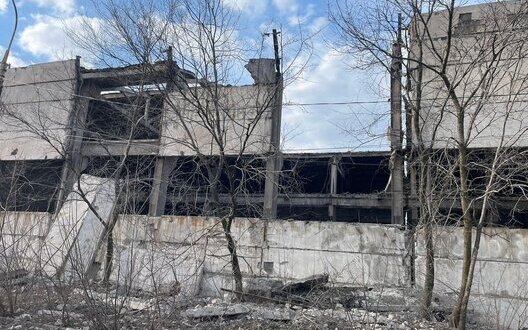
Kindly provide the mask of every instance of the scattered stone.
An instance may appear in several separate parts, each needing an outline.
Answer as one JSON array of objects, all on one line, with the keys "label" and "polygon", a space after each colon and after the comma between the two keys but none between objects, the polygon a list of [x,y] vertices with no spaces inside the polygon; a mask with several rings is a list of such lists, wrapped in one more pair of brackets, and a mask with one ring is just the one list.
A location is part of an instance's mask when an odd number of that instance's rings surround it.
[{"label": "scattered stone", "polygon": [[55,310],[50,310],[45,309],[37,311],[37,315],[41,316],[45,316],[52,317],[56,319],[61,319],[64,315],[72,319],[82,319],[86,316],[78,313],[68,312],[64,314],[63,311]]},{"label": "scattered stone", "polygon": [[295,317],[295,312],[294,312],[290,310],[282,309],[280,310],[264,310],[262,313],[262,318],[263,318],[267,320],[276,321],[287,322],[292,321]]},{"label": "scattered stone", "polygon": [[220,306],[211,306],[199,307],[187,310],[185,313],[188,317],[200,319],[210,319],[224,317],[224,318],[229,317],[227,318],[235,317],[243,315],[248,314],[250,310],[246,306],[239,304],[234,305]]},{"label": "scattered stone", "polygon": [[129,308],[133,310],[144,310],[148,309],[153,305],[149,302],[138,299],[129,298],[129,299],[127,302],[128,309]]},{"label": "scattered stone", "polygon": [[403,305],[368,305],[370,306],[366,306],[366,310],[374,312],[403,312],[408,310],[407,306]]},{"label": "scattered stone", "polygon": [[15,319],[21,321],[26,321],[31,319],[31,315],[26,313],[24,314],[22,314],[16,317]]}]

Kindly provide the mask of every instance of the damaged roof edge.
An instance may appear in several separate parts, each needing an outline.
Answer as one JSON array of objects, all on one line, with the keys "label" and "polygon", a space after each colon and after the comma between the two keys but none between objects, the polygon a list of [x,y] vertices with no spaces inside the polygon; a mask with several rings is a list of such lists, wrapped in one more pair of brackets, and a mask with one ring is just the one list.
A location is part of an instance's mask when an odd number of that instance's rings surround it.
[{"label": "damaged roof edge", "polygon": [[[145,80],[151,80],[154,82],[161,79],[167,79],[170,62],[168,61],[157,61],[159,62],[144,64],[135,64],[126,66],[90,69],[81,66],[81,71],[83,79],[88,80],[99,80],[99,83],[107,87],[122,86],[124,81],[127,84],[133,84],[139,82],[145,83]],[[187,80],[196,80],[196,75],[190,71],[178,67],[176,63],[172,62],[174,67],[172,75],[174,76],[178,75]]]}]

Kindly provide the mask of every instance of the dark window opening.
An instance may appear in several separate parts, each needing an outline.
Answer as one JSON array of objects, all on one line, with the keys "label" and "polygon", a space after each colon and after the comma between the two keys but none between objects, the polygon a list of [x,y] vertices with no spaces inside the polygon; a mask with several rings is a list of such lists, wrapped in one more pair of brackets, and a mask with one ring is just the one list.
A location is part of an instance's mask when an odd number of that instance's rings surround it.
[{"label": "dark window opening", "polygon": [[148,99],[144,98],[138,98],[131,103],[124,99],[91,101],[88,112],[84,137],[85,140],[128,140],[131,133],[133,139],[137,140],[142,139],[159,139],[160,135],[162,100],[158,98],[153,97]]},{"label": "dark window opening", "polygon": [[12,211],[43,212],[55,212],[57,193],[58,195],[62,171],[64,160],[40,160],[38,161],[0,161],[0,205],[7,210]]}]

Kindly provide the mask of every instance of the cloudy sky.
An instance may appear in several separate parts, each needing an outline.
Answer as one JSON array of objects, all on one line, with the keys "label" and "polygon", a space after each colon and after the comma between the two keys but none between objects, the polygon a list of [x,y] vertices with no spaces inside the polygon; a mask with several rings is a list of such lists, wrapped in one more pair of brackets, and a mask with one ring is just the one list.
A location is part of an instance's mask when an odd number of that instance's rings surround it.
[{"label": "cloudy sky", "polygon": [[[313,52],[300,76],[285,89],[283,115],[284,149],[292,152],[364,150],[377,150],[386,148],[386,133],[389,122],[389,110],[387,82],[381,71],[372,70],[368,72],[350,69],[351,60],[331,47],[332,36],[327,19],[327,0],[224,0],[226,4],[239,14],[239,35],[256,41],[273,26],[282,31],[284,38],[288,38],[288,34],[298,30],[300,24],[305,32],[309,34],[317,32],[311,41]],[[64,24],[73,29],[83,18],[98,22],[89,3],[79,0],[17,0],[20,19],[18,31],[9,61],[14,66],[20,66],[72,57],[87,54],[69,40],[63,29]],[[0,0],[0,54],[7,45],[14,20],[10,0]]]}]

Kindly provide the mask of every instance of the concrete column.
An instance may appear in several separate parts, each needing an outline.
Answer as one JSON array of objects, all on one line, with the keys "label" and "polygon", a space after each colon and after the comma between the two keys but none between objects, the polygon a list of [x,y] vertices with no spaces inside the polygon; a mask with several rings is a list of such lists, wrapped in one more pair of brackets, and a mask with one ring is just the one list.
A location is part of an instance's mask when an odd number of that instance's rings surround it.
[{"label": "concrete column", "polygon": [[331,201],[329,206],[328,207],[328,212],[329,218],[331,221],[335,221],[336,217],[336,213],[335,198],[337,194],[337,173],[338,161],[336,157],[334,156],[331,161],[330,180],[330,191]]},{"label": "concrete column", "polygon": [[89,160],[81,156],[84,132],[90,101],[90,97],[95,97],[99,94],[100,90],[92,85],[83,85],[82,81],[80,63],[80,57],[77,57],[76,61],[77,81],[76,92],[83,96],[75,97],[73,110],[70,114],[67,130],[69,134],[64,150],[65,156],[65,160],[62,172],[60,185],[56,203],[55,214],[59,211],[77,179],[86,168]]},{"label": "concrete column", "polygon": [[268,157],[266,163],[266,176],[263,209],[263,218],[268,219],[275,219],[277,216],[277,201],[278,189],[281,167],[282,169],[282,161],[280,151],[280,138],[281,122],[283,81],[280,72],[277,72],[274,95],[274,102],[272,110],[272,126],[270,142],[271,146],[271,153]]},{"label": "concrete column", "polygon": [[156,160],[154,176],[153,180],[152,189],[150,196],[149,207],[149,216],[159,216],[163,215],[167,198],[167,194],[168,182],[170,174],[174,168],[176,164],[176,157],[158,157]]},{"label": "concrete column", "polygon": [[399,33],[398,40],[393,44],[391,70],[391,138],[390,136],[391,148],[390,165],[392,178],[391,187],[392,206],[391,209],[391,224],[404,225],[404,213],[403,178],[404,174],[403,163],[402,140],[401,96],[402,88],[401,80],[402,76],[401,49],[401,19],[399,16],[398,25],[398,29]]},{"label": "concrete column", "polygon": [[272,154],[267,158],[266,165],[266,171],[265,190],[264,194],[263,217],[265,219],[275,219],[277,216],[277,204],[278,190],[280,175],[280,171],[282,167],[282,161],[280,155]]}]

